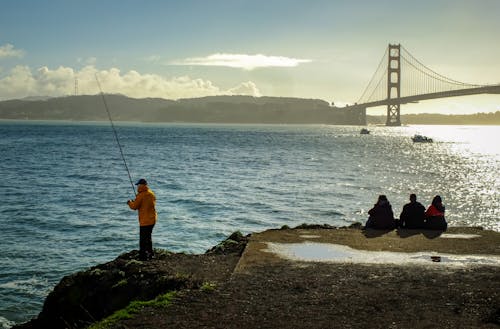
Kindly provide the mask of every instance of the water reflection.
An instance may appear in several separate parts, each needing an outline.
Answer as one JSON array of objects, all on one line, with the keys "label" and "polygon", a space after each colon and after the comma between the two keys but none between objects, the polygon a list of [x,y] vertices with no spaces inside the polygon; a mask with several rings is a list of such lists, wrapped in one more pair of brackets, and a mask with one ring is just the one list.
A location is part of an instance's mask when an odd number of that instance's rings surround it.
[{"label": "water reflection", "polygon": [[267,247],[266,251],[277,254],[281,257],[297,261],[316,262],[351,263],[378,264],[396,264],[401,265],[418,264],[422,265],[429,264],[437,264],[457,266],[476,265],[481,265],[500,266],[500,257],[492,255],[461,255],[430,252],[407,253],[397,252],[375,251],[357,250],[344,245],[309,242],[303,243],[292,243],[288,244],[276,243],[267,243]]}]

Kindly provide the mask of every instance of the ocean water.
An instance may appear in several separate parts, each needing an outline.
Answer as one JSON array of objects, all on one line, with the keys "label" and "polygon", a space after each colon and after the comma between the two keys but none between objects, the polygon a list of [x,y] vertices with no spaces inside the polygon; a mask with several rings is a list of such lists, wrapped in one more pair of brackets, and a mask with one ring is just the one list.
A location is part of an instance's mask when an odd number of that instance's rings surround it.
[{"label": "ocean water", "polygon": [[[244,234],[287,225],[292,227],[304,223],[343,225],[366,221],[367,213],[379,194],[387,194],[397,217],[411,192],[416,193],[420,202],[427,206],[435,194],[441,195],[447,208],[446,216],[450,226],[472,225],[500,231],[500,126],[438,126],[370,127],[371,135],[361,135],[357,126],[297,125],[207,125],[115,123],[117,131],[133,180],[145,177],[156,194],[159,220],[153,234],[154,247],[200,254],[238,229]],[[0,220],[0,326],[5,328],[36,316],[41,310],[44,298],[63,276],[113,259],[120,254],[138,248],[137,214],[127,208],[126,201],[134,196],[111,126],[107,123],[30,122],[2,121],[0,125],[0,185],[1,189]],[[416,132],[435,139],[433,144],[413,143],[410,139]]]}]

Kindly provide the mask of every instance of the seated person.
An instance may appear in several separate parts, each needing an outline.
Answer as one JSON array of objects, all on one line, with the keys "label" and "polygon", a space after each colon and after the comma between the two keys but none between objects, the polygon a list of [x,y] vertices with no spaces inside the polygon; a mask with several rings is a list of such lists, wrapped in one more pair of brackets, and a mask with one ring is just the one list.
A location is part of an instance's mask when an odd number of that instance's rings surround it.
[{"label": "seated person", "polygon": [[396,222],[394,218],[392,208],[390,203],[385,195],[379,195],[378,200],[374,207],[368,211],[369,217],[366,223],[365,228],[381,229],[388,229],[393,230],[396,226]]},{"label": "seated person", "polygon": [[445,231],[447,228],[447,223],[444,216],[445,212],[445,208],[439,195],[436,195],[433,199],[431,204],[428,208],[425,213],[425,228],[433,230],[441,230]]},{"label": "seated person", "polygon": [[420,229],[425,228],[424,223],[424,219],[425,207],[421,203],[417,202],[417,198],[415,194],[410,194],[410,203],[405,204],[401,213],[400,218],[400,223],[401,227],[411,229]]}]

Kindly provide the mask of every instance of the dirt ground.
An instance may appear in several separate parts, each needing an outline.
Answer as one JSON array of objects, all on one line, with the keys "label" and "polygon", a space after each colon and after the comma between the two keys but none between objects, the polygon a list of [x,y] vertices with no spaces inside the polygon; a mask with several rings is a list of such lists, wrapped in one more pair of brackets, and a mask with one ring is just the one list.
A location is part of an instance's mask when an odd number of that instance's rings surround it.
[{"label": "dirt ground", "polygon": [[363,328],[500,328],[500,266],[432,266],[408,265],[330,263],[295,261],[287,260],[265,251],[267,242],[299,242],[312,239],[317,242],[344,244],[360,250],[378,250],[412,252],[425,250],[445,253],[500,255],[500,233],[483,231],[471,228],[452,228],[446,234],[478,234],[481,238],[469,239],[445,239],[432,232],[398,231],[385,232],[365,231],[357,229],[322,229],[309,228],[300,230],[272,230],[252,235],[241,257],[170,256],[157,259],[144,266],[153,266],[159,271],[183,273],[190,270],[197,279],[214,284],[215,289],[194,289],[180,291],[172,304],[165,308],[146,307],[133,318],[117,323],[114,328]]}]

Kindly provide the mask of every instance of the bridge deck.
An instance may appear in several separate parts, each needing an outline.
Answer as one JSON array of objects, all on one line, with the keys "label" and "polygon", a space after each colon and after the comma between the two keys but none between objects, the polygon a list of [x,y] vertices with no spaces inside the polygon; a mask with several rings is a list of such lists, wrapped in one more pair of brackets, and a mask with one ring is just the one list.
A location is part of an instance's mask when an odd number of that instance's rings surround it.
[{"label": "bridge deck", "polygon": [[347,106],[349,108],[364,108],[381,106],[385,106],[391,104],[400,104],[415,103],[424,100],[453,97],[472,95],[481,94],[500,94],[500,85],[489,85],[480,87],[463,89],[459,90],[455,90],[424,94],[420,95],[409,96],[397,98],[385,99],[377,101],[358,104]]}]

